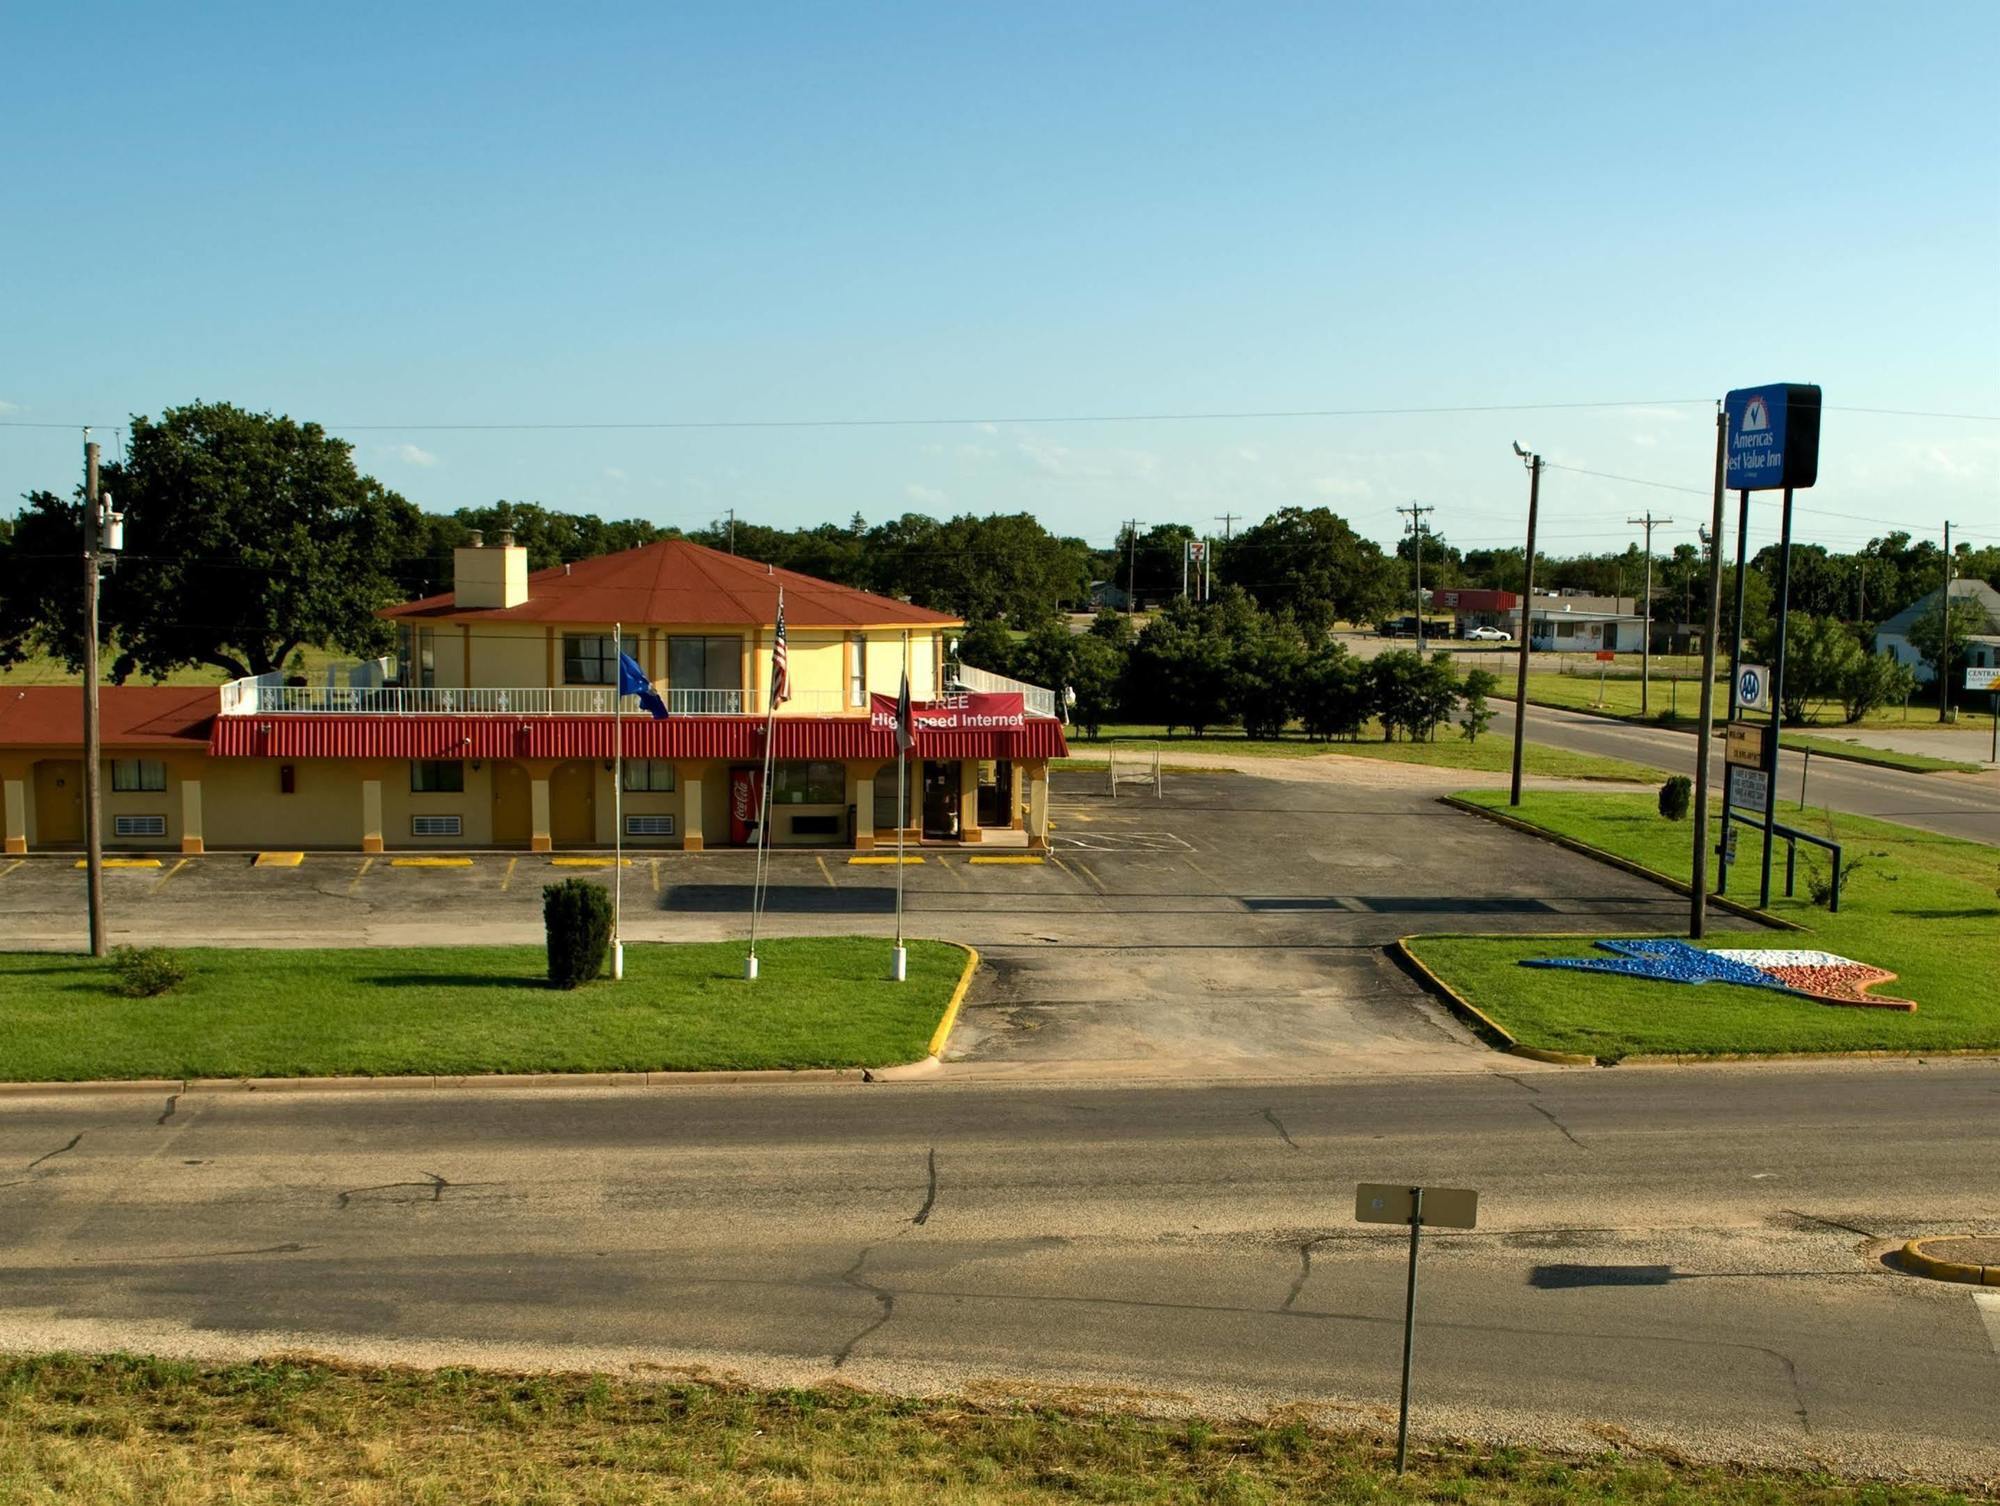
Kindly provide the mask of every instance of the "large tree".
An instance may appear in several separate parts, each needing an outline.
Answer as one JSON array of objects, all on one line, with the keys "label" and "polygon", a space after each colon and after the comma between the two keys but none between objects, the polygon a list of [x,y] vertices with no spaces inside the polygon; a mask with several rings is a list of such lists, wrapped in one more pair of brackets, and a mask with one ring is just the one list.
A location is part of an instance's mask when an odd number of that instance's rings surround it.
[{"label": "large tree", "polygon": [[349,444],[313,425],[220,403],[197,403],[165,410],[158,421],[134,417],[123,463],[105,467],[104,483],[126,515],[125,552],[107,578],[103,599],[106,634],[120,650],[111,675],[120,682],[136,671],[158,678],[184,665],[210,664],[239,676],[279,670],[299,646],[313,644],[365,655],[385,651],[392,635],[374,611],[397,597],[396,562],[421,547],[420,516],[411,504],[355,469]]},{"label": "large tree", "polygon": [[1291,506],[1243,532],[1231,542],[1227,557],[1229,582],[1244,587],[1266,611],[1289,611],[1301,625],[1324,628],[1337,620],[1369,623],[1393,610],[1402,598],[1402,570],[1372,541],[1360,536],[1342,519],[1326,508],[1301,509]]}]

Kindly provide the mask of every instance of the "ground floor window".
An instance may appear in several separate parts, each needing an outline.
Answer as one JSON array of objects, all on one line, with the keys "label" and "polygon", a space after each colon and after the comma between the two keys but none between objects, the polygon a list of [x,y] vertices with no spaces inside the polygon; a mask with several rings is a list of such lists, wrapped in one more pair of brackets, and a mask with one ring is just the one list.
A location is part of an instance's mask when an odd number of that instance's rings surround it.
[{"label": "ground floor window", "polygon": [[425,760],[412,762],[410,766],[410,790],[417,793],[462,793],[464,788],[464,767],[461,761]]},{"label": "ground floor window", "polygon": [[837,762],[781,762],[774,766],[772,803],[798,804],[841,805],[846,804],[846,781],[844,764]]},{"label": "ground floor window", "polygon": [[623,789],[628,792],[673,792],[675,788],[674,764],[669,760],[647,759],[626,759],[623,766]]},{"label": "ground floor window", "polygon": [[166,790],[166,774],[164,761],[149,759],[112,759],[112,789],[117,792],[157,792]]}]

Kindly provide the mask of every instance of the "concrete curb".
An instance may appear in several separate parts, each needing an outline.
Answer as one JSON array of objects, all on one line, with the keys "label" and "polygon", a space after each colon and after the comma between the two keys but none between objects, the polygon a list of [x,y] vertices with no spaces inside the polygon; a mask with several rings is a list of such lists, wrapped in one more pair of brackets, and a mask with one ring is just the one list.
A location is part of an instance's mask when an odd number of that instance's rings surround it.
[{"label": "concrete curb", "polygon": [[1903,1268],[1917,1275],[1934,1280],[2000,1288],[2000,1265],[1979,1265],[1942,1259],[1929,1254],[1922,1247],[1933,1240],[1964,1236],[1931,1236],[1906,1242],[1897,1257]]},{"label": "concrete curb", "polygon": [[976,949],[967,944],[951,943],[961,946],[966,954],[965,966],[950,998],[942,1017],[929,1042],[927,1054],[932,1059],[940,1058],[959,1014],[960,1009],[981,959]]},{"label": "concrete curb", "polygon": [[1548,1064],[1564,1066],[1597,1066],[1599,1061],[1593,1056],[1558,1052],[1522,1045],[1503,1027],[1467,999],[1423,962],[1409,946],[1408,942],[1427,938],[1414,935],[1399,938],[1394,945],[1395,955],[1411,970],[1459,1017],[1469,1023],[1505,1053]]},{"label": "concrete curb", "polygon": [[[1439,797],[1441,803],[1554,844],[1663,886],[1678,894],[1691,897],[1693,891],[1687,883],[1601,848],[1510,815],[1462,799],[1454,794]],[[1710,905],[1774,929],[1801,932],[1811,928],[1740,903],[1723,896],[1711,894],[1707,899]]]}]

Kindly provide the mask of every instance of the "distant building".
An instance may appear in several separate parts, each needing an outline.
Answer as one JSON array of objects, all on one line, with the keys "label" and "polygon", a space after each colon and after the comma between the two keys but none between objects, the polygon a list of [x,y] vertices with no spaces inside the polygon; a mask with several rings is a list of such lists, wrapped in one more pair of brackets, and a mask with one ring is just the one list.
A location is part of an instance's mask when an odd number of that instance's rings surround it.
[{"label": "distant building", "polygon": [[[1566,591],[1533,597],[1529,612],[1529,642],[1532,649],[1565,652],[1639,652],[1646,620],[1636,609],[1636,599]],[[1519,638],[1521,613],[1517,606],[1502,625]]]},{"label": "distant building", "polygon": [[1497,627],[1511,631],[1510,622],[1518,622],[1519,594],[1510,591],[1482,588],[1453,588],[1430,592],[1432,607],[1452,613],[1454,633],[1461,638],[1471,629],[1479,627]]},{"label": "distant building", "polygon": [[[1965,646],[1963,663],[1955,664],[1955,668],[2000,666],[2000,593],[1984,580],[1965,578],[1952,581],[1951,590],[1953,601],[1970,601],[1983,612],[1983,622]],[[1911,628],[1926,616],[1936,617],[1940,609],[1940,593],[1934,590],[1878,626],[1875,633],[1876,651],[1887,651],[1915,672],[1919,683],[1929,683],[1934,676],[1931,668],[1912,644],[1909,636]]]}]

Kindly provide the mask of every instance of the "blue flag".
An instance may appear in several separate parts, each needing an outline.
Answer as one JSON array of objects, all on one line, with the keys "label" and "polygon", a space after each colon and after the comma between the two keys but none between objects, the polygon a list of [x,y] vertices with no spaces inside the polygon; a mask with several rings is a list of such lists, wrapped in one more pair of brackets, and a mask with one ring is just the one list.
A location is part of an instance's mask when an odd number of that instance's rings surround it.
[{"label": "blue flag", "polygon": [[621,696],[632,695],[637,697],[641,706],[655,719],[665,719],[668,715],[666,704],[635,659],[629,654],[621,653],[620,657],[618,690]]}]

